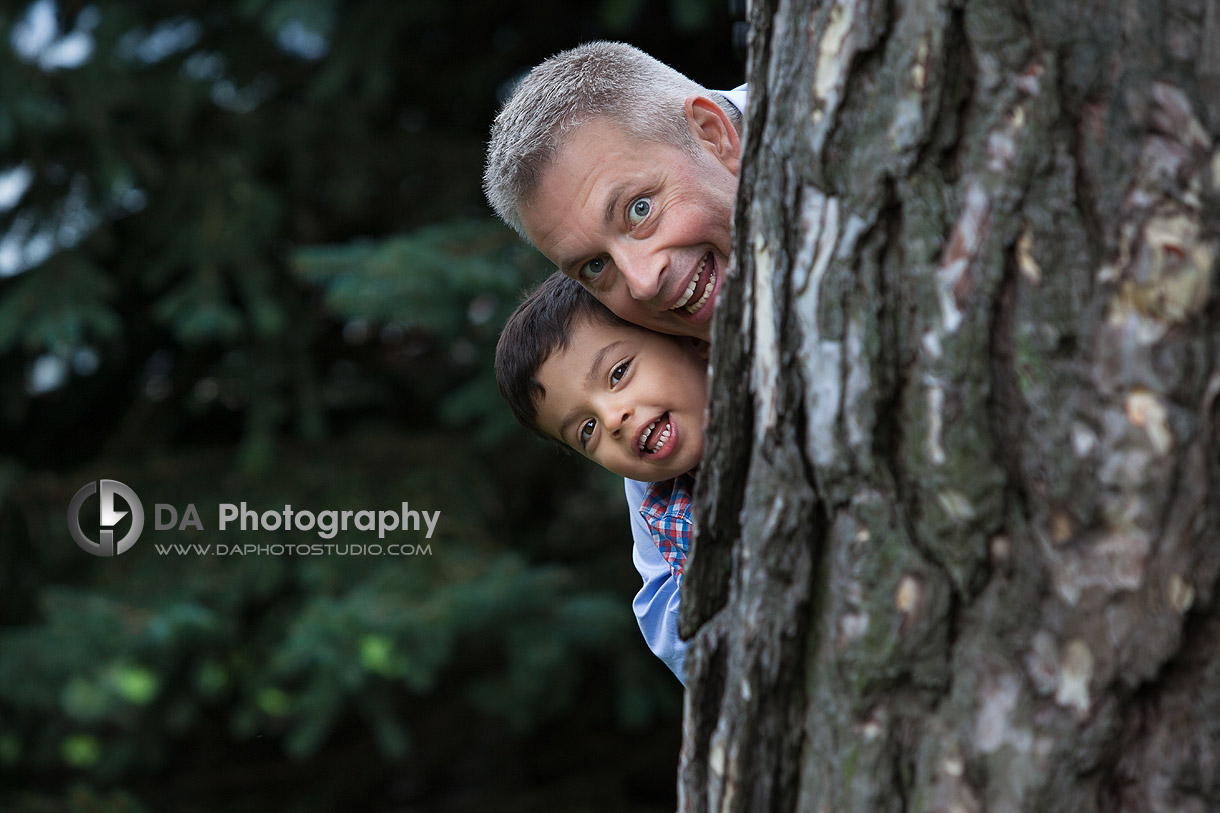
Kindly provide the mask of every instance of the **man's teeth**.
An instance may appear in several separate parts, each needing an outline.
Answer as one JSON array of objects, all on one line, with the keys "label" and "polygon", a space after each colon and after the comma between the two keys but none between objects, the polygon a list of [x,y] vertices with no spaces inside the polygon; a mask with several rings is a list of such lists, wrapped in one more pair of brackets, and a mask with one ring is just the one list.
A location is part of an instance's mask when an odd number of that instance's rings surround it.
[{"label": "man's teeth", "polygon": [[640,449],[646,453],[650,454],[654,454],[660,451],[668,440],[671,434],[672,427],[668,421],[658,438],[655,448],[649,449],[646,446],[654,430],[660,422],[662,418],[658,418],[643,431],[639,445]]},{"label": "man's teeth", "polygon": [[699,311],[709,299],[713,291],[716,280],[715,272],[713,270],[701,296],[695,303],[685,306],[688,312],[693,314]]},{"label": "man's teeth", "polygon": [[700,298],[693,303],[688,304],[697,289],[702,278],[703,269],[707,261],[707,255],[701,261],[695,277],[691,281],[683,294],[671,309],[685,308],[690,313],[695,313],[707,302],[714,288],[716,280],[716,275],[713,269],[708,280],[703,288],[703,292]]},{"label": "man's teeth", "polygon": [[675,309],[684,306],[691,298],[696,288],[700,273],[702,272],[702,264],[701,262],[700,270],[690,282],[686,290],[672,308]]}]

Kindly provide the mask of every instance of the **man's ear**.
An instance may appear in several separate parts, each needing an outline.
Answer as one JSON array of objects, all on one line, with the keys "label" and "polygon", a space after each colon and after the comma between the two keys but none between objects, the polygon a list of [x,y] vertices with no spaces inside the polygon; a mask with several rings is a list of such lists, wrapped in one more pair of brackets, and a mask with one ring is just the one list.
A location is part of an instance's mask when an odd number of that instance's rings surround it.
[{"label": "man's ear", "polygon": [[708,97],[696,95],[688,98],[685,103],[685,115],[689,130],[695,143],[716,157],[734,176],[738,175],[740,156],[740,136],[728,116],[721,107]]}]

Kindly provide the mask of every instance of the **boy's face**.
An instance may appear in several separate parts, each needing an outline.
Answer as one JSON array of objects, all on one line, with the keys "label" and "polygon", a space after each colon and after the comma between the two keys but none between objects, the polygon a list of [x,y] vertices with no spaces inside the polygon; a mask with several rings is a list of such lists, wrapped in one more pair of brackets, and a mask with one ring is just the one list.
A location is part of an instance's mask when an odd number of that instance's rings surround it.
[{"label": "boy's face", "polygon": [[604,325],[587,319],[576,319],[567,348],[555,351],[539,369],[536,377],[546,390],[538,411],[539,428],[610,471],[627,478],[649,482],[668,479],[692,470],[702,458],[704,413],[707,402],[706,364],[691,342],[634,327]]},{"label": "boy's face", "polygon": [[571,132],[520,214],[529,238],[561,271],[579,282],[620,318],[657,331],[709,340],[711,315],[728,266],[740,144],[732,124],[712,101],[698,97],[687,102],[687,121],[695,146],[695,155],[673,144],[642,140],[607,118],[597,118]]}]

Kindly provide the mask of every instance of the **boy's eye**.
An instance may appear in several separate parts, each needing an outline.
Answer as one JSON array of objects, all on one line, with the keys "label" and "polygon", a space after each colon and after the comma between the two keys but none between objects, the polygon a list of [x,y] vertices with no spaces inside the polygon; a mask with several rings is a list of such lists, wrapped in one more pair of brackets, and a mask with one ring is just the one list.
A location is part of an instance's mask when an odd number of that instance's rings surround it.
[{"label": "boy's eye", "polygon": [[612,385],[618,384],[626,374],[630,362],[625,361],[614,368],[610,377]]},{"label": "boy's eye", "polygon": [[581,280],[591,281],[597,278],[604,269],[606,262],[606,258],[602,257],[598,257],[586,263],[580,268],[578,273]]},{"label": "boy's eye", "polygon": [[586,446],[588,442],[591,438],[595,427],[595,419],[589,419],[582,425],[578,431],[578,440],[582,448]]},{"label": "boy's eye", "polygon": [[651,202],[649,197],[641,197],[632,202],[628,211],[628,219],[632,225],[637,225],[643,221],[651,212]]}]

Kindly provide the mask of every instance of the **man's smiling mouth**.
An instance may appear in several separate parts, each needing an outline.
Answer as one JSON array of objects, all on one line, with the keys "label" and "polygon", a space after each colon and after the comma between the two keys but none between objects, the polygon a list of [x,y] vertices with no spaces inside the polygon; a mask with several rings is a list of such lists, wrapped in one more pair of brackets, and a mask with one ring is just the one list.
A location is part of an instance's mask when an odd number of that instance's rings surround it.
[{"label": "man's smiling mouth", "polygon": [[[714,291],[716,280],[716,273],[714,267],[710,271],[705,284],[703,283],[704,271],[709,260],[714,263],[713,255],[709,251],[701,260],[696,274],[671,310],[685,309],[689,314],[695,314],[704,306]],[[696,301],[691,302],[692,298],[702,285],[702,294]]]},{"label": "man's smiling mouth", "polygon": [[672,427],[668,412],[657,418],[640,433],[639,448],[643,454],[655,454],[661,450],[669,439],[672,431]]}]

